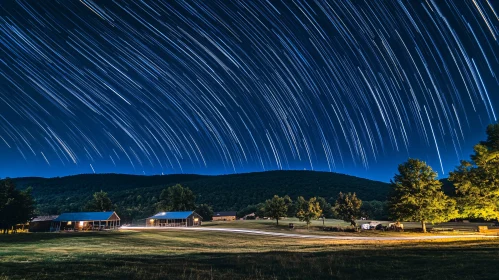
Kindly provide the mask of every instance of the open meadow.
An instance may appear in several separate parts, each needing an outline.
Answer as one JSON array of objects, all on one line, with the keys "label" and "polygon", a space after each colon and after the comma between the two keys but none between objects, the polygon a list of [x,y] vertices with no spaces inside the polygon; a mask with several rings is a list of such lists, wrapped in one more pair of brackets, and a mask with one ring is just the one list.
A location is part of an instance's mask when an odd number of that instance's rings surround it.
[{"label": "open meadow", "polygon": [[[211,227],[224,228],[245,229],[264,230],[264,231],[306,234],[327,235],[331,235],[330,231],[322,231],[322,227],[336,227],[345,229],[349,228],[350,224],[341,220],[333,219],[326,219],[323,224],[323,220],[312,220],[309,229],[305,222],[301,222],[296,218],[285,218],[279,221],[279,225],[277,225],[275,220],[260,219],[258,220],[239,220],[227,222],[225,221],[212,221],[203,223],[201,227]],[[426,236],[432,234],[475,234],[478,226],[487,226],[492,228],[493,223],[473,223],[451,222],[445,222],[447,223],[427,224],[427,228],[431,232],[424,234]],[[420,235],[423,233],[420,232],[421,224],[416,222],[403,222],[405,230],[404,235]],[[360,236],[392,236],[401,234],[393,231],[363,231],[354,235]],[[369,223],[369,220],[357,220],[358,226],[365,223]],[[350,235],[353,233],[348,233],[336,232],[335,235]],[[390,221],[378,221],[383,225],[388,225]],[[290,223],[294,225],[293,229],[288,228]],[[433,229],[441,229],[437,232],[432,232]]]},{"label": "open meadow", "polygon": [[102,232],[21,234],[0,236],[0,279],[79,279],[83,278],[104,279],[330,279],[496,279],[499,272],[499,241],[495,239],[478,239],[416,242],[412,241],[341,241],[287,238],[217,232],[198,232],[174,230],[166,231],[148,230],[140,231],[126,231]]}]

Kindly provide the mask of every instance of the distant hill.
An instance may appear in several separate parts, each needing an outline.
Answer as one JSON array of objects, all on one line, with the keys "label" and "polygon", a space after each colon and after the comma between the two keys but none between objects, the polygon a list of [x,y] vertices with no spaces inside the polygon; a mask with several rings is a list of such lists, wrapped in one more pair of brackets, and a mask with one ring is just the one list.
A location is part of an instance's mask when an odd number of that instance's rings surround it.
[{"label": "distant hill", "polygon": [[234,210],[239,210],[249,205],[259,203],[275,195],[288,195],[293,199],[300,195],[306,198],[314,196],[321,196],[327,199],[335,198],[339,192],[355,192],[363,200],[386,200],[389,189],[389,184],[337,173],[308,171],[270,171],[264,172],[212,176],[188,174],[147,176],[116,174],[89,174],[51,178],[45,178],[27,177],[14,179],[20,188],[31,186],[38,205],[38,211],[42,214],[54,214],[70,211],[81,211],[86,202],[91,199],[93,193],[101,190],[108,192],[109,196],[124,216],[134,218],[142,218],[154,212],[154,205],[163,189],[178,183],[190,188],[197,196],[197,203],[206,203],[212,205],[215,211]]}]

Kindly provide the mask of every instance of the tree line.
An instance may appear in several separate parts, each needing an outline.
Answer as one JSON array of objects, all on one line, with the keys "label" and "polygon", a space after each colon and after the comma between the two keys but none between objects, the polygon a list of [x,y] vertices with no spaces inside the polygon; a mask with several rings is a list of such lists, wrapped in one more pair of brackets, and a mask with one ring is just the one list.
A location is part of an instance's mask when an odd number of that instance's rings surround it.
[{"label": "tree line", "polygon": [[386,201],[390,184],[341,174],[328,172],[300,171],[287,170],[212,176],[186,174],[146,176],[118,174],[86,174],[54,178],[17,178],[13,179],[19,189],[24,189],[31,185],[33,189],[32,195],[37,199],[36,211],[41,215],[53,215],[66,212],[74,212],[85,211],[86,203],[93,198],[94,193],[103,190],[114,203],[116,211],[120,213],[120,217],[127,222],[152,215],[157,210],[156,205],[160,199],[161,191],[178,183],[196,193],[196,204],[209,204],[218,211],[240,211],[249,205],[254,205],[264,201],[275,194],[283,196],[287,194],[294,198],[301,196],[308,197],[319,196],[323,197],[332,204],[339,192],[356,192],[358,196],[364,200]]},{"label": "tree line", "polygon": [[263,216],[265,216],[276,220],[277,226],[281,217],[296,217],[307,224],[307,228],[311,224],[312,220],[331,218],[336,217],[351,223],[352,226],[356,226],[356,220],[360,218],[362,214],[361,205],[362,207],[362,201],[357,197],[355,193],[348,193],[344,194],[340,192],[333,206],[325,201],[324,198],[313,197],[308,200],[306,200],[300,195],[294,203],[289,196],[280,197],[276,195],[271,199],[266,200],[263,207]]},{"label": "tree line", "polygon": [[5,234],[10,230],[16,231],[15,225],[22,223],[25,223],[34,217],[35,206],[35,202],[31,194],[31,189],[29,188],[23,191],[16,189],[15,184],[11,179],[0,180],[0,232]]}]

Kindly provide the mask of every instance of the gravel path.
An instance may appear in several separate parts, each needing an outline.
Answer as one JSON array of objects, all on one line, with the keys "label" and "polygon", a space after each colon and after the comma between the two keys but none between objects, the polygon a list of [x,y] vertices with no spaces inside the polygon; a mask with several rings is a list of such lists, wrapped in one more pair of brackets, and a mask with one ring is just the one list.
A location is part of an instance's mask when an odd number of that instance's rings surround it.
[{"label": "gravel path", "polygon": [[277,237],[294,238],[317,239],[344,240],[354,240],[377,241],[387,241],[410,240],[426,240],[445,239],[468,238],[497,238],[497,236],[473,235],[439,235],[417,236],[382,236],[378,237],[362,236],[340,236],[300,234],[290,233],[283,233],[266,231],[245,229],[218,228],[214,227],[177,227],[173,228],[163,227],[122,227],[123,230],[141,230],[146,229],[169,230],[205,231],[230,232],[235,233],[272,236]]}]

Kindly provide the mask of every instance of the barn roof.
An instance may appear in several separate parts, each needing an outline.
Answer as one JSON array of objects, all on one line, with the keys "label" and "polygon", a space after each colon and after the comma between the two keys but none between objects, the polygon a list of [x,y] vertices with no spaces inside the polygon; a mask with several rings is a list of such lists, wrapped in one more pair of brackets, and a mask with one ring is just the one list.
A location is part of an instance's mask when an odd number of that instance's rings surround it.
[{"label": "barn roof", "polygon": [[39,216],[32,219],[31,222],[38,222],[47,221],[51,221],[57,218],[59,216],[57,215],[51,215],[47,216]]},{"label": "barn roof", "polygon": [[[111,212],[87,212],[67,213],[63,213],[53,221],[96,221],[115,220],[119,220],[119,218],[114,211],[109,211]],[[114,218],[112,217],[115,216]]]},{"label": "barn roof", "polygon": [[182,211],[180,212],[160,212],[151,217],[148,218],[152,219],[187,219],[188,217],[194,213],[194,211]]},{"label": "barn roof", "polygon": [[226,216],[236,216],[236,211],[229,211],[227,212],[216,212],[212,215],[215,217]]}]

